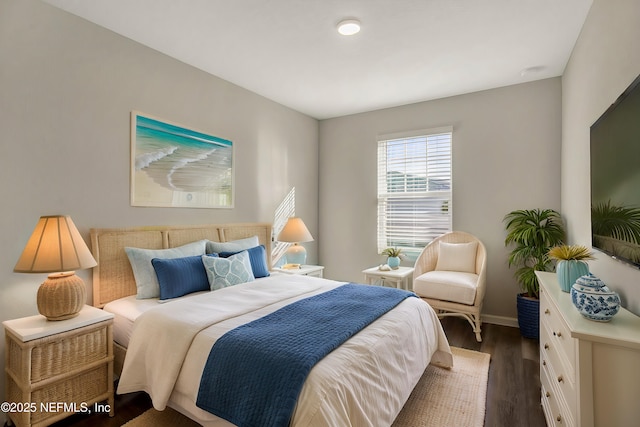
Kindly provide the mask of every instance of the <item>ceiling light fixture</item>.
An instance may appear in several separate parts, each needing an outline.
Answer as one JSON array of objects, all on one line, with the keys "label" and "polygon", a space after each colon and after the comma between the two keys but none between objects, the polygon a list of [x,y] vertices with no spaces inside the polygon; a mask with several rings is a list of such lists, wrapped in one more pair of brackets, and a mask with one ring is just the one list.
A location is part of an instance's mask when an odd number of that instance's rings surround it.
[{"label": "ceiling light fixture", "polygon": [[348,36],[353,35],[359,32],[361,27],[359,21],[355,19],[345,19],[338,23],[337,28],[340,34]]}]

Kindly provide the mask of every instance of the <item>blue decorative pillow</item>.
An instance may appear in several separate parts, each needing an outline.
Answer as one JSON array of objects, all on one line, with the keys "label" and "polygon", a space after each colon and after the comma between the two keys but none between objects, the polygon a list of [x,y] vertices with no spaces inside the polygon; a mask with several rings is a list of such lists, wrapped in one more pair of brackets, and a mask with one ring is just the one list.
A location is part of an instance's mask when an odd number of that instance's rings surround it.
[{"label": "blue decorative pillow", "polygon": [[[259,278],[266,277],[270,276],[269,269],[267,265],[266,258],[266,250],[263,244],[246,250],[249,256],[253,274],[255,278]],[[218,255],[222,258],[227,258],[232,255],[239,253],[240,252],[220,252]]]},{"label": "blue decorative pillow", "polygon": [[257,236],[254,236],[246,238],[232,241],[228,242],[221,242],[207,241],[206,249],[206,253],[234,252],[238,252],[260,245],[259,240]]},{"label": "blue decorative pillow", "polygon": [[135,279],[137,288],[137,299],[157,298],[160,294],[158,280],[154,269],[151,260],[155,258],[162,258],[166,259],[175,258],[205,254],[205,249],[207,240],[202,240],[174,248],[156,250],[125,247],[125,251],[129,259]]},{"label": "blue decorative pillow", "polygon": [[248,253],[244,251],[226,258],[220,258],[203,255],[201,258],[207,274],[211,290],[217,290],[226,287],[255,280],[252,271]]},{"label": "blue decorative pillow", "polygon": [[[151,261],[156,273],[159,285],[159,300],[165,300],[175,298],[199,291],[208,291],[210,287],[207,274],[202,261],[202,255],[196,255],[187,257],[168,259],[155,258]],[[215,253],[207,256],[217,256]]]}]

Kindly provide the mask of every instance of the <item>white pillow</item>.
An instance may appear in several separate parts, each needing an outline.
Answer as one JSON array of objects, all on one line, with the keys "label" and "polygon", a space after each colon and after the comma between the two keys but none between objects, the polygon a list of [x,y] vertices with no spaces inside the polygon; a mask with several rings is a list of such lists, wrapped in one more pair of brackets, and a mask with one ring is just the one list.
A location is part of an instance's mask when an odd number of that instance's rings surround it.
[{"label": "white pillow", "polygon": [[260,245],[259,241],[258,236],[254,236],[246,238],[232,241],[228,242],[221,242],[207,241],[206,249],[206,253],[236,252],[253,248]]},{"label": "white pillow", "polygon": [[476,273],[475,265],[476,265],[477,242],[461,243],[455,243],[439,242],[439,254],[435,270],[442,271],[451,271],[472,273]]}]

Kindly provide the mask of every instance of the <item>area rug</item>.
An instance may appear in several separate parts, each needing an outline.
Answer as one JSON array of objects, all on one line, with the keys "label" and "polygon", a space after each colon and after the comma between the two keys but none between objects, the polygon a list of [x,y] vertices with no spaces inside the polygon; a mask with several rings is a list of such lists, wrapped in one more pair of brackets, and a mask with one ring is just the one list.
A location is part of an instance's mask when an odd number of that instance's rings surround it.
[{"label": "area rug", "polygon": [[[451,348],[454,358],[454,366],[451,370],[428,366],[393,425],[393,427],[432,427],[451,426],[480,427],[484,426],[484,421],[490,354],[453,347]],[[168,407],[164,412],[151,409],[123,425],[123,427],[194,427],[200,425]]]},{"label": "area rug", "polygon": [[484,423],[490,354],[453,347],[451,348],[454,358],[454,367],[449,370],[428,366],[393,425],[395,427],[426,427],[447,426],[482,427]]}]

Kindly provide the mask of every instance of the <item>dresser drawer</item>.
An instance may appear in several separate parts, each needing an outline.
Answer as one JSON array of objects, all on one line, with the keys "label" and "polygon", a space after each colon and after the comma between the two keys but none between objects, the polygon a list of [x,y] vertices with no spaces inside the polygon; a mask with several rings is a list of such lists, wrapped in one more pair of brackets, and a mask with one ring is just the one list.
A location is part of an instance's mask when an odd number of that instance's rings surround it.
[{"label": "dresser drawer", "polygon": [[[577,394],[576,385],[572,378],[575,378],[575,369],[572,365],[567,365],[561,361],[562,353],[558,353],[552,346],[547,346],[541,343],[540,355],[541,363],[541,369],[548,379],[549,385],[552,385],[558,400],[564,402],[562,406],[566,406],[573,414],[577,404]],[[541,332],[541,341],[545,334]],[[548,392],[551,389],[547,388]]]},{"label": "dresser drawer", "polygon": [[545,293],[541,293],[540,306],[540,321],[541,325],[545,325],[548,329],[550,338],[556,348],[564,353],[567,361],[574,365],[576,352],[575,345],[575,339],[572,338],[568,329],[556,307],[549,301],[548,297]]},{"label": "dresser drawer", "polygon": [[547,369],[543,368],[541,371],[541,393],[542,391],[541,401],[543,408],[548,427],[554,426],[561,427],[575,427],[574,417],[563,399],[563,395],[559,392],[557,387],[553,383]]},{"label": "dresser drawer", "polygon": [[561,342],[556,335],[552,332],[547,324],[541,324],[540,331],[540,343],[541,351],[544,350],[546,352],[549,363],[553,364],[555,372],[565,381],[575,384],[576,380],[576,371],[574,359],[569,359]]}]

